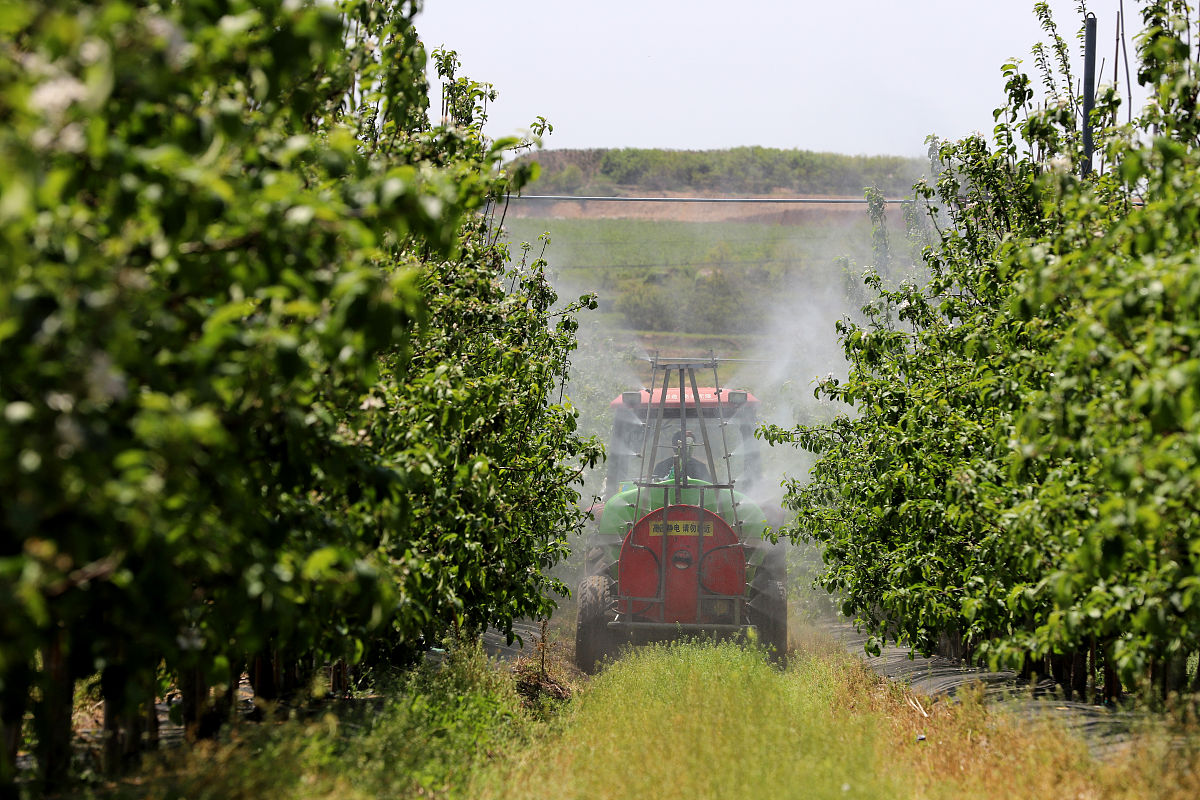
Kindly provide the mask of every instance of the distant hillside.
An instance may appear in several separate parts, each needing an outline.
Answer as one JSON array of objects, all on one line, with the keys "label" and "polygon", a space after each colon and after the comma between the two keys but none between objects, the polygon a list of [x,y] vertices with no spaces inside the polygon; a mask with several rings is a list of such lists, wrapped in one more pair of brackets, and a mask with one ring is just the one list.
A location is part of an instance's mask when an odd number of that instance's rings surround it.
[{"label": "distant hillside", "polygon": [[861,196],[865,186],[877,186],[886,195],[908,195],[914,182],[927,173],[928,165],[924,160],[889,156],[859,156],[757,147],[744,147],[725,150],[693,151],[649,149],[625,149],[547,150],[523,158],[541,163],[541,177],[526,191],[545,194],[601,195],[630,195],[649,191],[704,194],[827,196]]}]

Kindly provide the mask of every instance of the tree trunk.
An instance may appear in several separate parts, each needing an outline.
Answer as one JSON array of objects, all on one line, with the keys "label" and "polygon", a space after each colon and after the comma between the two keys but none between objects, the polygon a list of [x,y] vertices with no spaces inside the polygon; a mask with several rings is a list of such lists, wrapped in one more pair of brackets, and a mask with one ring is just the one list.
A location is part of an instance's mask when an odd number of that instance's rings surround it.
[{"label": "tree trunk", "polygon": [[330,682],[330,690],[333,695],[339,697],[345,697],[349,692],[349,671],[345,660],[337,660],[331,665]]},{"label": "tree trunk", "polygon": [[1035,659],[1032,654],[1027,652],[1023,660],[1019,678],[1023,681],[1030,682],[1034,679],[1035,669]]},{"label": "tree trunk", "polygon": [[965,650],[961,634],[954,628],[939,632],[935,653],[944,657],[958,660],[962,660]]},{"label": "tree trunk", "polygon": [[255,694],[255,699],[271,702],[277,700],[280,694],[279,679],[277,672],[277,660],[274,656],[274,651],[256,653],[251,659],[249,669],[250,682]]},{"label": "tree trunk", "polygon": [[1187,688],[1187,654],[1175,654],[1164,659],[1163,666],[1163,691],[1164,701],[1174,695],[1182,694]]},{"label": "tree trunk", "polygon": [[1090,668],[1088,671],[1087,695],[1091,702],[1096,702],[1099,698],[1097,697],[1096,674],[1099,668],[1097,643],[1094,637],[1090,640]]},{"label": "tree trunk", "polygon": [[104,773],[110,777],[117,775],[120,771],[121,759],[121,736],[119,708],[118,704],[106,695],[103,706],[103,737],[102,760]]},{"label": "tree trunk", "polygon": [[139,703],[135,703],[123,711],[120,716],[121,746],[119,754],[120,760],[120,769],[124,771],[132,768],[140,763],[146,725],[146,720]]},{"label": "tree trunk", "polygon": [[1112,661],[1111,645],[1104,646],[1104,654],[1103,658],[1104,664],[1104,702],[1107,704],[1114,704],[1119,698],[1122,691],[1122,686]]},{"label": "tree trunk", "polygon": [[1077,699],[1081,701],[1086,701],[1088,694],[1088,689],[1091,682],[1087,649],[1078,649],[1072,654],[1071,677],[1072,688]]},{"label": "tree trunk", "polygon": [[1072,657],[1067,654],[1060,654],[1056,653],[1049,656],[1051,672],[1053,679],[1057,685],[1061,687],[1066,700],[1071,700],[1073,688],[1071,677],[1071,669]]},{"label": "tree trunk", "polygon": [[50,643],[42,649],[41,700],[35,717],[38,738],[37,755],[39,779],[46,794],[53,793],[65,786],[70,776],[71,758],[71,719],[73,704],[74,683],[69,666],[69,644],[66,630],[60,628],[53,633]]},{"label": "tree trunk", "polygon": [[281,655],[277,653],[277,658],[279,662],[278,673],[281,677],[280,690],[281,699],[289,700],[295,698],[300,691],[305,688],[308,680],[312,673],[303,669],[300,662],[287,656]]},{"label": "tree trunk", "polygon": [[25,711],[28,705],[29,687],[32,677],[32,672],[26,664],[22,667],[14,667],[5,675],[4,690],[0,694],[0,800],[16,800],[19,796],[16,783],[17,773],[17,754],[21,745]]},{"label": "tree trunk", "polygon": [[103,723],[104,733],[103,762],[105,774],[112,776],[119,774],[122,770],[127,743],[125,740],[128,734],[123,728],[123,721],[128,717],[125,713],[128,702],[129,672],[127,666],[118,660],[105,667],[101,674],[101,692],[104,703],[104,714]]},{"label": "tree trunk", "polygon": [[231,662],[230,671],[224,688],[217,687],[214,695],[208,699],[206,704],[200,712],[196,733],[196,737],[200,739],[208,739],[215,738],[220,729],[231,717],[234,700],[237,694],[241,671],[241,662]]},{"label": "tree trunk", "polygon": [[182,713],[186,739],[190,741],[196,741],[199,731],[200,716],[207,702],[209,692],[207,683],[199,668],[195,667],[186,667],[179,672],[179,687],[181,694]]},{"label": "tree trunk", "polygon": [[145,725],[147,749],[156,749],[159,742],[159,724],[155,693],[151,691],[151,695],[147,701],[144,711],[145,717]]}]

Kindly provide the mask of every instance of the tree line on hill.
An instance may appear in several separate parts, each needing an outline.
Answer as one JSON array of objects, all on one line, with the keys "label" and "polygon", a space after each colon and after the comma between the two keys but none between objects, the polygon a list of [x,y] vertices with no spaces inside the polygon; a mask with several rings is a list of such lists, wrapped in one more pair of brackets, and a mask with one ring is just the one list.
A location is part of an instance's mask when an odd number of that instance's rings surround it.
[{"label": "tree line on hill", "polygon": [[819,196],[861,196],[866,187],[875,187],[888,196],[908,196],[914,183],[929,173],[927,160],[890,156],[850,155],[757,147],[740,147],[723,150],[695,151],[633,148],[547,150],[525,158],[539,162],[542,174],[527,190],[530,194],[621,195],[648,191],[707,194]]}]

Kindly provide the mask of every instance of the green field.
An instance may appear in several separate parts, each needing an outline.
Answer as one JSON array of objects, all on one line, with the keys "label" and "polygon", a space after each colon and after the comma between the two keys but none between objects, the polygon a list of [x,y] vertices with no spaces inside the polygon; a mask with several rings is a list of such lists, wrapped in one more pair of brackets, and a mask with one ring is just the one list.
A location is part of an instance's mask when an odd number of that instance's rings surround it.
[{"label": "green field", "polygon": [[[617,326],[634,330],[712,334],[765,334],[783,310],[780,303],[820,295],[843,311],[850,311],[857,296],[861,265],[872,263],[871,230],[865,214],[794,224],[728,221],[717,222],[629,219],[511,219],[505,224],[514,257],[519,257],[521,242],[529,242],[540,252],[539,235],[549,235],[545,255],[557,285],[566,293],[597,292],[601,311],[620,314],[624,320]],[[903,231],[891,231],[892,240],[903,242]]]},{"label": "green field", "polygon": [[711,222],[662,219],[583,219],[509,218],[506,222],[511,241],[535,241],[540,233],[550,234],[552,262],[561,269],[616,270],[625,269],[709,267],[745,268],[768,267],[791,270],[805,266],[812,266],[844,256],[861,261],[870,259],[870,226],[864,209],[861,214],[846,215],[836,222],[818,218],[810,222],[791,224],[733,221]]}]

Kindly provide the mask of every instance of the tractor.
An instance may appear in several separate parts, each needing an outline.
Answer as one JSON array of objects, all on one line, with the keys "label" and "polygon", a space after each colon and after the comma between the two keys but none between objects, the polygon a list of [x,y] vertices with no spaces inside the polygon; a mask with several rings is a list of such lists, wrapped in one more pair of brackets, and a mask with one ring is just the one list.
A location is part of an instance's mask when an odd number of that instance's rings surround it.
[{"label": "tractor", "polygon": [[[784,550],[763,537],[769,519],[751,497],[764,489],[761,458],[754,435],[759,401],[747,391],[722,389],[717,378],[718,359],[661,359],[651,358],[651,388],[623,393],[611,403],[614,419],[603,505],[593,508],[597,522],[585,545],[585,576],[577,588],[576,666],[592,673],[606,657],[614,656],[621,646],[695,636],[753,638],[769,649],[778,662],[785,657],[787,638]],[[707,375],[711,369],[712,385],[698,386],[697,373]]]}]

